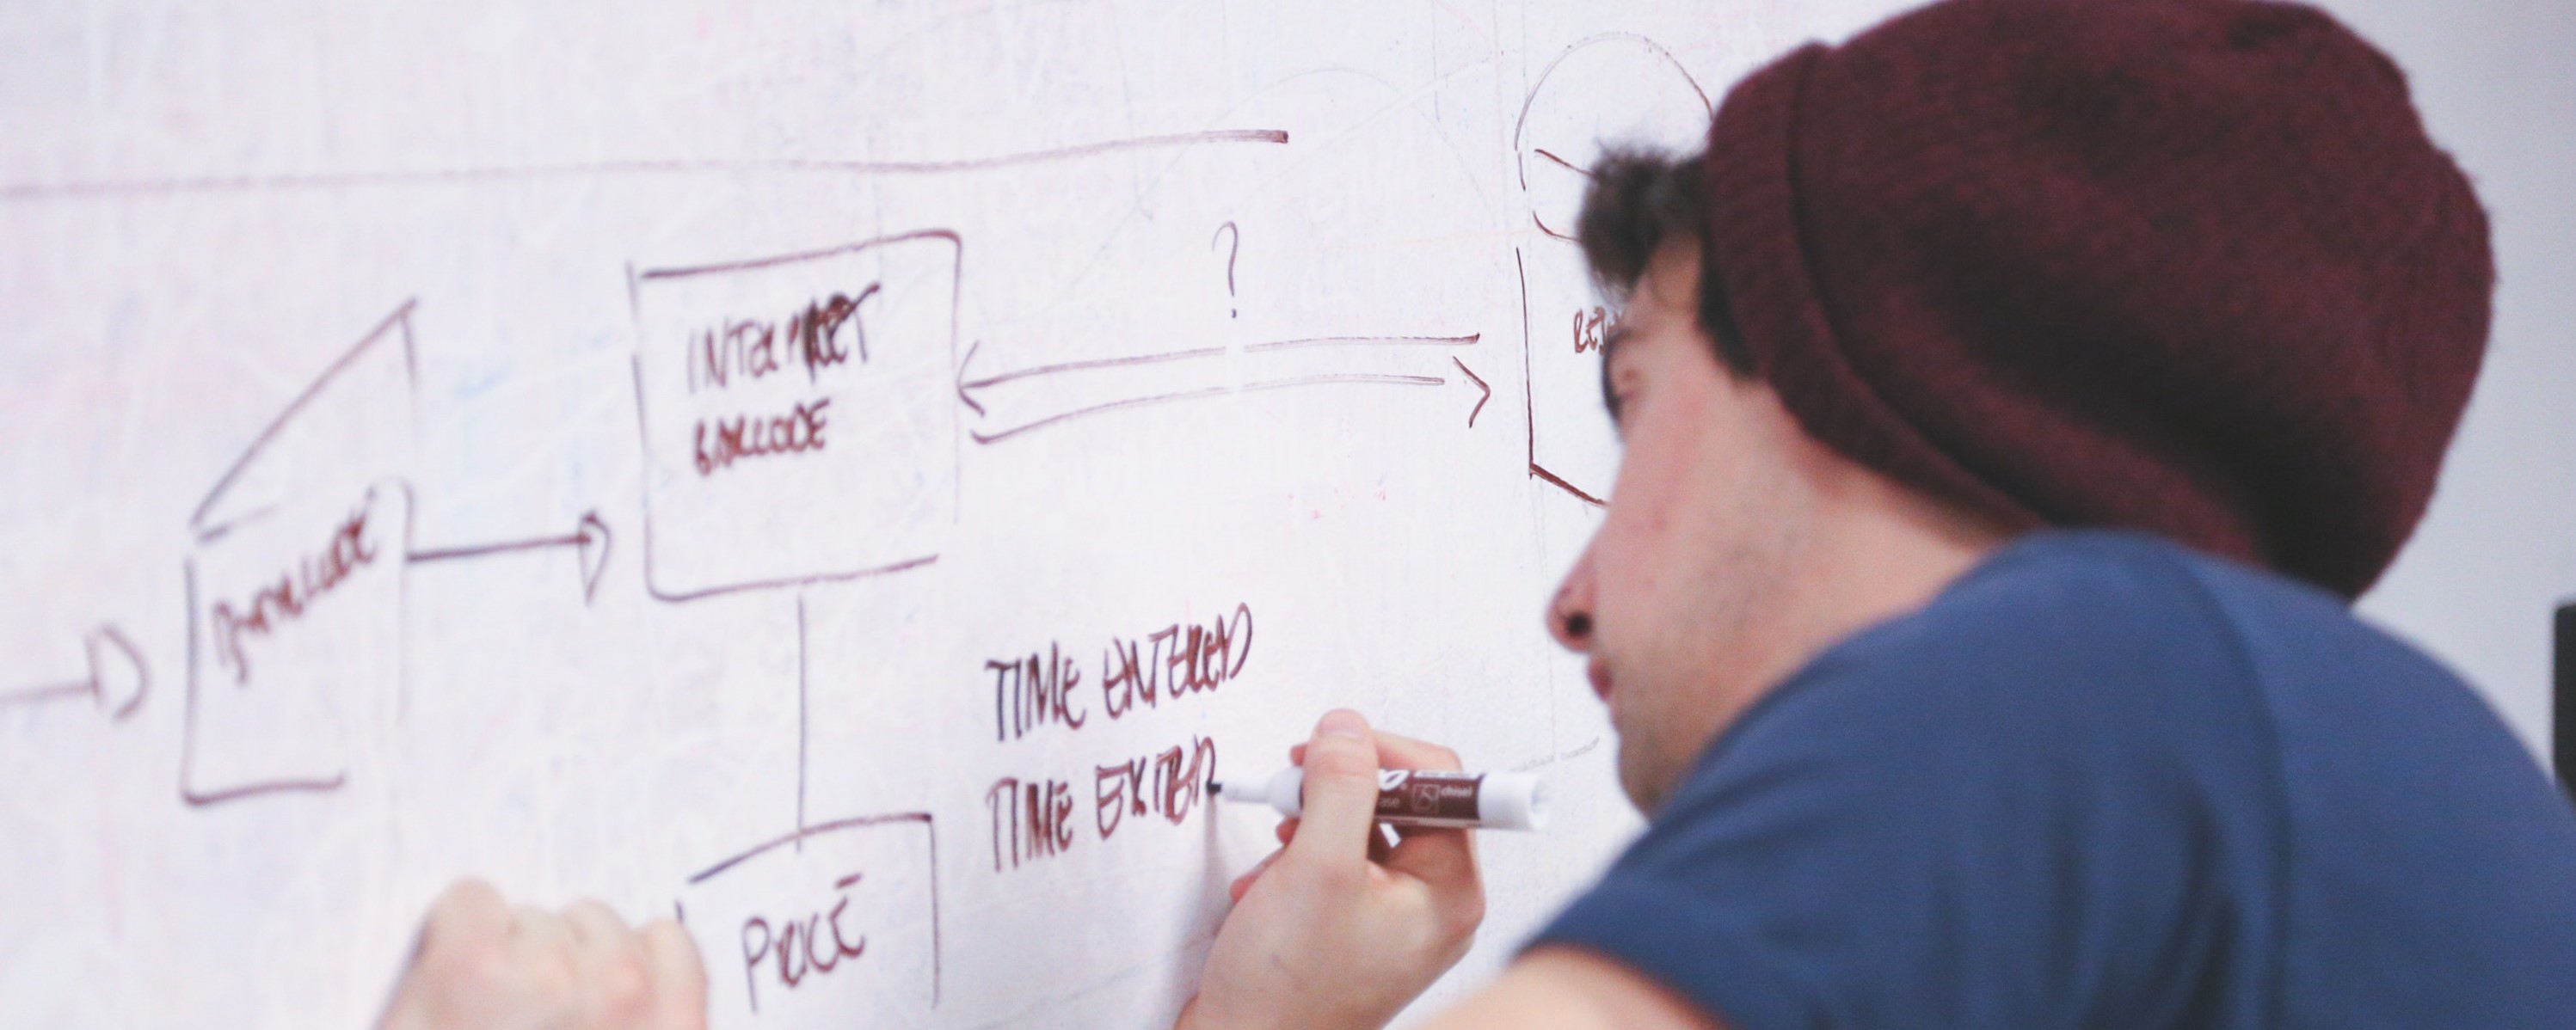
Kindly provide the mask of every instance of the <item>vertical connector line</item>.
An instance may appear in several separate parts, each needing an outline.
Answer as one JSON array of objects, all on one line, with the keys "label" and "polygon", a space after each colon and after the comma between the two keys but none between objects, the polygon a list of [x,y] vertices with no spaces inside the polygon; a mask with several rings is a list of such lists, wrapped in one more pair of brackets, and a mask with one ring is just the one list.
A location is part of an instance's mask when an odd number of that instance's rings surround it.
[{"label": "vertical connector line", "polygon": [[807,619],[805,597],[800,593],[797,598],[797,676],[799,715],[799,734],[796,826],[799,833],[796,848],[801,853],[803,834],[808,828],[806,801],[808,770],[808,752]]},{"label": "vertical connector line", "polygon": [[2553,675],[2553,765],[2563,789],[2576,796],[2576,599],[2571,599],[2557,607],[2554,620]]}]

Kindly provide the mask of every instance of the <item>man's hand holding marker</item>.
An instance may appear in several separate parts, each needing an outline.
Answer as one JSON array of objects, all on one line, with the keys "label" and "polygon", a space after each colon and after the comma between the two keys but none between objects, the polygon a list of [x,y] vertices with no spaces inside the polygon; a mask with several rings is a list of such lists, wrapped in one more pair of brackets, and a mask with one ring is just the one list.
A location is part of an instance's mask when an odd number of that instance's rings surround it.
[{"label": "man's hand holding marker", "polygon": [[1231,885],[1236,906],[1219,931],[1201,979],[1202,991],[1181,1013],[1181,1030],[1379,1028],[1466,954],[1484,914],[1484,897],[1467,829],[1404,827],[1390,846],[1378,828],[1379,770],[1461,770],[1459,758],[1447,748],[1372,730],[1357,713],[1337,709],[1324,715],[1309,742],[1291,749],[1290,760],[1303,768],[1302,817],[1278,825],[1282,848]]}]

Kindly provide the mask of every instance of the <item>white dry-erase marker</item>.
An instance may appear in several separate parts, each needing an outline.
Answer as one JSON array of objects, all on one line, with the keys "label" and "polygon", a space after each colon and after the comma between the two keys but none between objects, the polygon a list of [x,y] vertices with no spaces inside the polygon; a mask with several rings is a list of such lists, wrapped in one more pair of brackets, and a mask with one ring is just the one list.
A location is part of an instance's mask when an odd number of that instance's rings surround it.
[{"label": "white dry-erase marker", "polygon": [[[1397,826],[1531,830],[1543,830],[1546,814],[1547,792],[1544,782],[1532,774],[1389,769],[1380,771],[1377,822]],[[1286,817],[1297,818],[1302,810],[1303,769],[1291,766],[1276,773],[1261,787],[1212,785],[1212,791],[1225,801],[1268,805]]]}]

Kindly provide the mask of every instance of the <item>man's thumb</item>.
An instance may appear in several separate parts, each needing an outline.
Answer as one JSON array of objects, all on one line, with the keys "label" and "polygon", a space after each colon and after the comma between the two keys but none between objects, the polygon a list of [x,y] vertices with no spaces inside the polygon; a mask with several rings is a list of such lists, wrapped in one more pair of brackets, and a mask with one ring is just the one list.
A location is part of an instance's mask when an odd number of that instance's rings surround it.
[{"label": "man's thumb", "polygon": [[1300,824],[1289,851],[1334,861],[1366,857],[1367,837],[1373,830],[1378,791],[1378,762],[1374,740],[1364,719],[1355,712],[1336,708],[1321,719],[1305,753]]}]

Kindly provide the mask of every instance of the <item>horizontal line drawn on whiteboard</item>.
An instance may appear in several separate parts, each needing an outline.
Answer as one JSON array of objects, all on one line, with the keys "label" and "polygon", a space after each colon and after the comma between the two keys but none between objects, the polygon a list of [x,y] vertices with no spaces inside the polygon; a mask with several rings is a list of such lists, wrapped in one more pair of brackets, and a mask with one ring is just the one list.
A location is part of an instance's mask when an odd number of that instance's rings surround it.
[{"label": "horizontal line drawn on whiteboard", "polygon": [[[1219,356],[1230,352],[1224,347],[1203,347],[1154,354],[1074,361],[1035,366],[959,382],[960,400],[981,414],[984,408],[968,395],[968,391],[1028,378],[1072,371],[1143,365]],[[1242,349],[1247,352],[1262,352],[1320,346],[1376,346],[1399,345],[1470,346],[1478,343],[1481,333],[1460,336],[1339,336],[1287,339],[1251,344]],[[971,346],[967,361],[971,361],[974,350]]]},{"label": "horizontal line drawn on whiteboard", "polygon": [[930,812],[898,812],[840,819],[801,828],[755,846],[746,851],[723,860],[689,877],[686,883],[695,885],[715,877],[744,862],[781,847],[792,847],[807,838],[844,830],[888,824],[917,823],[927,826],[935,826],[934,818]]},{"label": "horizontal line drawn on whiteboard", "polygon": [[1274,129],[1221,129],[1122,138],[968,158],[899,160],[795,159],[641,159],[502,166],[326,173],[200,175],[155,179],[0,184],[0,203],[91,200],[207,193],[333,190],[376,187],[465,185],[542,179],[711,174],[799,174],[884,175],[960,173],[1095,156],[1125,151],[1216,144],[1287,144],[1289,133]]},{"label": "horizontal line drawn on whiteboard", "polygon": [[1481,334],[1472,333],[1455,336],[1334,336],[1279,340],[1248,345],[1245,350],[1255,352],[1323,346],[1385,346],[1389,345],[1472,346],[1479,342]]},{"label": "horizontal line drawn on whiteboard", "polygon": [[991,444],[1037,429],[1082,417],[1149,405],[1266,390],[1323,385],[1369,385],[1436,386],[1446,385],[1446,379],[1432,376],[1363,374],[1325,374],[1242,384],[1238,386],[1219,386],[1116,401],[1073,410],[990,434],[977,430],[969,431],[978,444]]},{"label": "horizontal line drawn on whiteboard", "polygon": [[0,692],[0,708],[21,705],[31,705],[66,699],[95,697],[97,690],[94,679],[43,686],[20,688]]},{"label": "horizontal line drawn on whiteboard", "polygon": [[132,716],[150,692],[151,680],[149,669],[140,651],[116,625],[100,625],[84,638],[83,646],[88,668],[87,678],[76,681],[63,681],[44,685],[0,690],[0,709],[84,698],[120,722]]},{"label": "horizontal line drawn on whiteboard", "polygon": [[[1134,384],[1091,389],[1093,396],[1047,415],[1012,417],[997,416],[976,392],[1014,382],[1071,373],[1234,358],[1238,356],[1324,348],[1393,349],[1471,347],[1481,342],[1482,333],[1449,335],[1342,335],[1289,338],[1232,347],[1203,347],[1157,353],[1051,363],[970,378],[969,368],[981,345],[972,345],[959,365],[955,394],[963,406],[1003,427],[995,429],[969,429],[968,437],[987,446],[1037,429],[1080,418],[1160,404],[1268,390],[1327,385],[1442,386],[1451,381],[1439,375],[1355,371],[1260,378],[1245,382],[1206,382],[1208,366],[1194,366],[1203,386],[1167,380],[1149,386]],[[1481,396],[1467,423],[1472,425],[1491,389],[1454,357],[1451,362],[1476,384]]]},{"label": "horizontal line drawn on whiteboard", "polygon": [[[938,561],[939,555],[931,554],[872,568],[825,574],[729,584],[702,589],[674,592],[648,586],[649,592],[658,600],[664,602],[684,602],[741,592],[847,581],[900,572],[930,565]],[[649,568],[651,557],[648,549],[645,560]]]},{"label": "horizontal line drawn on whiteboard", "polygon": [[[1152,364],[1221,355],[1228,352],[1224,347],[1206,347],[1164,353],[1066,362],[1030,367],[971,380],[962,380],[958,383],[960,400],[981,414],[984,408],[968,395],[968,391],[1031,377],[1071,371]],[[968,361],[972,358],[976,344],[969,349]]]},{"label": "horizontal line drawn on whiteboard", "polygon": [[581,573],[585,603],[593,601],[612,543],[612,537],[604,520],[593,510],[584,513],[573,531],[566,534],[519,540],[499,541],[480,544],[431,548],[413,547],[405,553],[405,562],[412,564],[433,563],[481,558],[486,556],[562,548],[574,548]]},{"label": "horizontal line drawn on whiteboard", "polygon": [[959,251],[957,264],[962,268],[962,238],[954,229],[934,228],[908,231],[869,239],[854,243],[761,258],[685,267],[640,270],[632,275],[639,282],[759,270],[847,254],[853,254],[894,244],[922,240],[945,240]]}]

